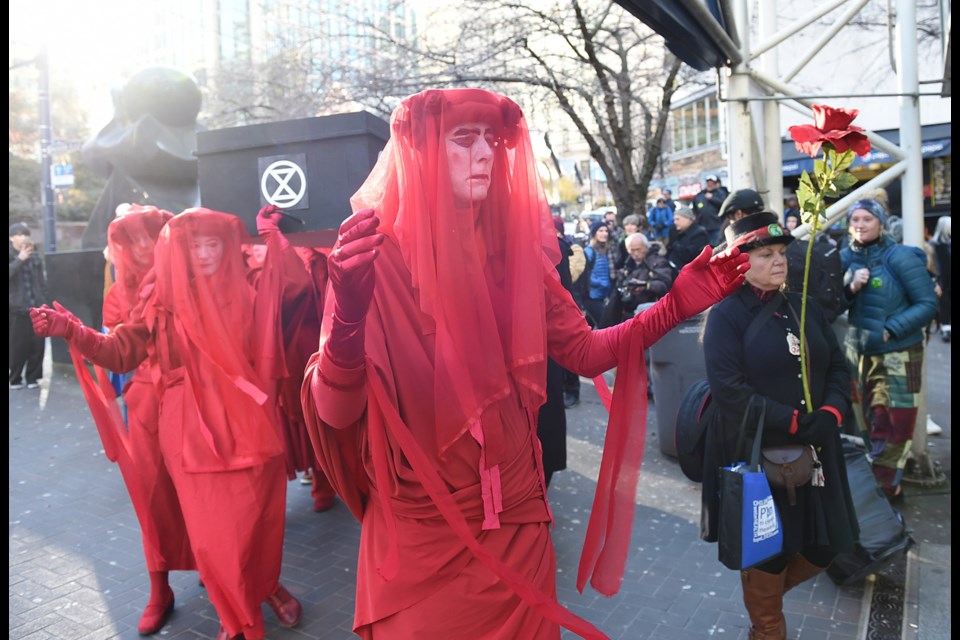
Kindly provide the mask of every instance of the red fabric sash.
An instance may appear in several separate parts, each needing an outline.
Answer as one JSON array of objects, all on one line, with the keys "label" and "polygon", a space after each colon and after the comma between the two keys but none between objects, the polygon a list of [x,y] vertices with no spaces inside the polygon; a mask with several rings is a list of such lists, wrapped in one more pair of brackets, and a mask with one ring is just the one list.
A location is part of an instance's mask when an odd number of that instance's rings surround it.
[{"label": "red fabric sash", "polygon": [[[626,338],[621,342],[618,371],[612,397],[611,412],[604,444],[599,477],[578,571],[577,588],[582,592],[588,577],[592,586],[602,594],[611,596],[617,593],[621,585],[628,552],[636,499],[636,489],[645,446],[647,402],[647,381],[644,357],[644,333],[641,325],[634,321]],[[609,391],[601,376],[594,382],[602,400]]]},{"label": "red fabric sash", "polygon": [[97,384],[85,363],[84,359],[75,346],[68,343],[71,357],[82,392],[86,400],[103,445],[105,454],[111,462],[116,462],[121,455],[130,458],[130,446],[126,427],[124,422],[112,388],[108,383],[106,387],[110,389],[110,398],[108,398],[101,386]]}]

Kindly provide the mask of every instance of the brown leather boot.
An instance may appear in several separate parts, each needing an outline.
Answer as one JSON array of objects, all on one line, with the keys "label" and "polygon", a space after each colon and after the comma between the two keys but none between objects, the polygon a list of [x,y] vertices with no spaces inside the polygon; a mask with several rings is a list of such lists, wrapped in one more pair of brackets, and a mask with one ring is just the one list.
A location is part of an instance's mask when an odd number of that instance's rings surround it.
[{"label": "brown leather boot", "polygon": [[755,569],[749,569],[741,572],[741,577],[744,603],[751,621],[749,640],[786,640],[786,627],[782,609],[782,602],[786,570],[778,574],[771,574]]},{"label": "brown leather boot", "polygon": [[796,586],[813,578],[824,571],[826,568],[819,567],[811,563],[801,554],[795,554],[787,564],[784,585],[784,593]]}]

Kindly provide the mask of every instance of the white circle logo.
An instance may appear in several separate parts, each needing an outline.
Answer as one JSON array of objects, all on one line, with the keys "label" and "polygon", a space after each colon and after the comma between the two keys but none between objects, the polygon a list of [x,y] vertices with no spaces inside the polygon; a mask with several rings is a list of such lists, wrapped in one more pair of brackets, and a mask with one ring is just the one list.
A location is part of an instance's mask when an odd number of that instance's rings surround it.
[{"label": "white circle logo", "polygon": [[[287,160],[280,160],[271,164],[264,170],[261,180],[261,192],[267,203],[282,208],[289,208],[295,206],[303,197],[306,191],[306,179],[303,170],[296,164]],[[299,181],[299,188],[295,190],[291,183],[296,176]]]}]

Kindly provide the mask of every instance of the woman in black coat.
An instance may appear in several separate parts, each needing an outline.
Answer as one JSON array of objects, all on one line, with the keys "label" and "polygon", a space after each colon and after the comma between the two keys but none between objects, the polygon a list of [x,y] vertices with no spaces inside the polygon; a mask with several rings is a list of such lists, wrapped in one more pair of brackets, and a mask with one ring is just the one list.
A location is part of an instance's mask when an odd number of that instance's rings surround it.
[{"label": "woman in black coat", "polygon": [[[795,504],[791,505],[786,489],[773,487],[773,497],[782,521],[783,553],[742,573],[744,603],[751,620],[750,638],[786,638],[786,628],[782,610],[783,593],[823,571],[837,554],[851,552],[859,534],[841,449],[840,424],[849,407],[849,375],[842,351],[820,308],[808,298],[805,328],[812,408],[805,405],[800,366],[800,294],[783,292],[787,274],[786,247],[794,238],[782,229],[775,213],[763,212],[744,217],[725,230],[727,243],[750,255],[751,268],[741,289],[711,308],[705,325],[704,346],[707,375],[718,410],[716,420],[708,428],[704,464],[701,535],[707,541],[717,541],[718,501],[717,469],[747,459],[759,418],[756,400],[765,399],[766,414],[762,446],[812,445],[822,466],[824,486],[808,484],[797,488]],[[751,397],[755,399],[742,452],[735,452],[739,428]],[[755,334],[745,343],[746,330],[770,300],[775,300]]]}]

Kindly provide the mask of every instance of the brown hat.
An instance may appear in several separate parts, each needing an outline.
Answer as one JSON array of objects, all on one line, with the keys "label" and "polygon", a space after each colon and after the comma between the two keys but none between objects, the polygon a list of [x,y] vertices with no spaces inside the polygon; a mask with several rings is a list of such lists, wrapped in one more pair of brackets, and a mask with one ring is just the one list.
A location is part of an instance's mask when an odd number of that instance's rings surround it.
[{"label": "brown hat", "polygon": [[719,251],[738,246],[741,252],[748,252],[756,248],[772,244],[788,244],[794,240],[793,236],[782,227],[777,214],[765,211],[745,216],[726,227],[724,232],[726,240],[714,251]]}]

